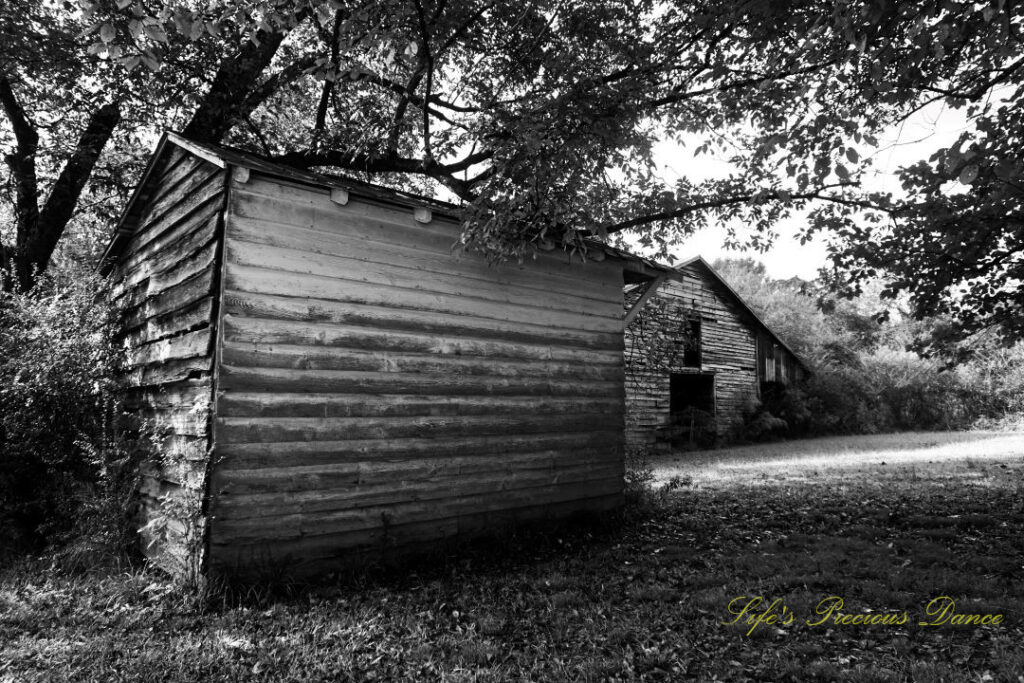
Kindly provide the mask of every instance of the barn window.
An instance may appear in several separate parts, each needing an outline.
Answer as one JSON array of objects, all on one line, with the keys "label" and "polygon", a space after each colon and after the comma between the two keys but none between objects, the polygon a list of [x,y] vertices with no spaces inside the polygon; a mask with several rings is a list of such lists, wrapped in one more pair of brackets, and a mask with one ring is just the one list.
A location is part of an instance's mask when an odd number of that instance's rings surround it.
[{"label": "barn window", "polygon": [[682,366],[692,368],[700,368],[702,360],[701,357],[701,321],[697,318],[687,320],[683,331],[684,335],[679,341],[682,347]]}]

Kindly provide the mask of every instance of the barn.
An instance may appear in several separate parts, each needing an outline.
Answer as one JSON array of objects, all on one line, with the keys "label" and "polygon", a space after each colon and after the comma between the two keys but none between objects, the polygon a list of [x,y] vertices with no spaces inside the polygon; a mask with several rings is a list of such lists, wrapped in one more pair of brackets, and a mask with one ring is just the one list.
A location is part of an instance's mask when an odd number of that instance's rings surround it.
[{"label": "barn", "polygon": [[309,575],[370,554],[402,553],[430,547],[442,539],[475,534],[514,522],[616,508],[622,503],[624,432],[623,283],[646,283],[667,270],[613,249],[593,248],[586,263],[556,248],[522,264],[490,265],[482,256],[451,251],[460,231],[451,205],[343,179],[290,169],[240,151],[164,135],[113,235],[100,270],[114,279],[132,362],[125,379],[129,405],[161,430],[160,459],[146,464],[140,512],[147,555],[172,572]]},{"label": "barn", "polygon": [[665,273],[627,287],[625,347],[626,365],[626,444],[631,451],[660,450],[673,447],[729,443],[742,436],[745,419],[763,399],[803,380],[810,373],[805,363],[762,320],[705,260],[698,256]]}]

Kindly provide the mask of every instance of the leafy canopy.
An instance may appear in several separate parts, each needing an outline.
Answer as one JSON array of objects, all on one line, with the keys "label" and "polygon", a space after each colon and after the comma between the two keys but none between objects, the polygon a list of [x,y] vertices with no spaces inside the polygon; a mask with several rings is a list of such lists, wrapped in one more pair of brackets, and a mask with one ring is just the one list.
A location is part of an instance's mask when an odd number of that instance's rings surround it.
[{"label": "leafy canopy", "polygon": [[[194,0],[81,0],[77,4],[20,0],[38,19],[28,23],[5,11],[5,31],[21,36],[56,35],[87,75],[62,71],[49,61],[45,40],[2,47],[3,78],[39,128],[51,113],[66,110],[79,123],[54,135],[52,167],[59,168],[97,101],[117,102],[124,117],[148,109],[155,114],[134,131],[174,125],[197,139],[235,143],[297,166],[346,172],[389,185],[444,190],[464,206],[464,241],[496,258],[521,258],[555,240],[583,249],[583,236],[624,235],[661,256],[695,229],[713,222],[756,226],[757,243],[766,241],[776,220],[812,209],[808,233],[825,228],[840,237],[837,277],[849,286],[882,268],[897,275],[894,291],[908,288],[898,273],[906,240],[888,244],[879,230],[905,230],[914,235],[949,208],[936,182],[952,173],[971,183],[970,196],[985,195],[987,161],[953,171],[942,159],[929,162],[935,174],[909,170],[904,182],[914,207],[885,193],[864,193],[859,186],[879,134],[933,100],[971,107],[971,116],[991,122],[993,146],[1018,123],[1016,88],[996,105],[985,99],[995,88],[1018,84],[1021,9],[1011,3],[966,1],[748,2],[659,3],[652,0],[463,0],[252,0],[224,4]],[[668,180],[656,164],[655,145],[665,139],[689,146],[697,164],[707,154],[731,161],[732,173],[708,180],[697,172]],[[968,259],[988,277],[1001,277],[1011,259],[994,252],[1019,253],[1019,232],[980,243],[979,252],[994,258]],[[926,269],[909,287],[922,311],[949,300],[926,296],[946,287]],[[965,235],[964,211],[977,205],[968,198],[935,233]],[[94,93],[68,102],[60,90],[74,79]],[[115,150],[139,156],[142,146],[125,150],[124,122],[110,135]],[[986,323],[997,311],[961,298]],[[857,250],[866,234],[878,250]],[[952,239],[942,253],[956,252],[963,240]]]}]

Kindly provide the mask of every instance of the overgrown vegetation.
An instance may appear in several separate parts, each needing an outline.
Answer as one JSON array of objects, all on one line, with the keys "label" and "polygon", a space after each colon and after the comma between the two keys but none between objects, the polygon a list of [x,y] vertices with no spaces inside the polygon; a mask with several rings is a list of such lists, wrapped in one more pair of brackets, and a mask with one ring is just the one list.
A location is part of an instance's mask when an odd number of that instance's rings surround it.
[{"label": "overgrown vegetation", "polygon": [[[647,500],[657,513],[634,518],[619,529],[512,538],[482,554],[464,553],[430,567],[389,574],[372,572],[278,597],[256,590],[232,604],[213,605],[206,612],[187,607],[159,578],[142,573],[69,577],[29,571],[0,578],[0,680],[258,681],[408,680],[481,681],[828,681],[1017,683],[1024,673],[1021,564],[1024,560],[1021,437],[974,434],[907,435],[823,440],[693,454],[671,467],[655,464],[661,494]],[[901,626],[759,626],[726,626],[729,602],[740,595],[778,599],[805,619],[830,595],[843,597],[847,612],[907,613],[913,621]],[[998,626],[917,626],[929,599],[948,594],[962,612],[1004,614]]]},{"label": "overgrown vegetation", "polygon": [[[74,539],[80,551],[115,551],[125,548],[131,533],[128,521],[136,482],[136,462],[146,446],[145,432],[128,420],[116,394],[115,378],[123,369],[123,351],[115,337],[115,313],[108,301],[105,285],[89,274],[76,272],[59,280],[52,276],[44,277],[31,293],[0,292],[0,548],[26,550]],[[95,560],[82,558],[87,565]]]},{"label": "overgrown vegetation", "polygon": [[[991,332],[977,334],[965,341],[955,339],[941,346],[934,343],[950,325],[944,319],[915,319],[899,300],[881,299],[882,281],[856,299],[836,299],[822,283],[771,279],[763,266],[748,260],[719,261],[715,267],[752,307],[810,366],[814,375],[799,389],[776,387],[766,390],[762,406],[751,411],[750,423],[755,428],[766,414],[784,420],[787,435],[865,434],[906,430],[951,430],[1016,424],[1024,412],[1024,343],[1008,346]],[[933,353],[926,357],[916,352],[927,346]],[[749,436],[756,437],[761,430],[754,428]]]}]

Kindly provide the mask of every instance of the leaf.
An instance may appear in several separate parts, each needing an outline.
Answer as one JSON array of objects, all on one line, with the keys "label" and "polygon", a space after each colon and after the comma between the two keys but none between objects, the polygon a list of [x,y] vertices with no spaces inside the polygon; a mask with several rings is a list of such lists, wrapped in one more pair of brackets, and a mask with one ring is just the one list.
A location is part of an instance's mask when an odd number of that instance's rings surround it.
[{"label": "leaf", "polygon": [[851,163],[856,164],[859,162],[859,156],[856,150],[852,148],[848,148],[846,151],[846,157]]},{"label": "leaf", "polygon": [[157,42],[163,43],[167,43],[167,37],[162,27],[155,25],[147,25],[144,29],[147,36],[151,39]]},{"label": "leaf", "polygon": [[100,30],[100,38],[105,43],[110,43],[116,38],[117,32],[115,28],[110,23],[104,23]]},{"label": "leaf", "polygon": [[835,167],[835,172],[838,177],[844,181],[848,180],[850,176],[848,169],[841,163],[837,163]]},{"label": "leaf", "polygon": [[979,172],[979,168],[977,164],[970,164],[962,169],[958,178],[959,182],[965,185],[970,185],[977,177]]},{"label": "leaf", "polygon": [[117,0],[117,6],[119,10],[123,10],[132,4],[133,0]]}]

